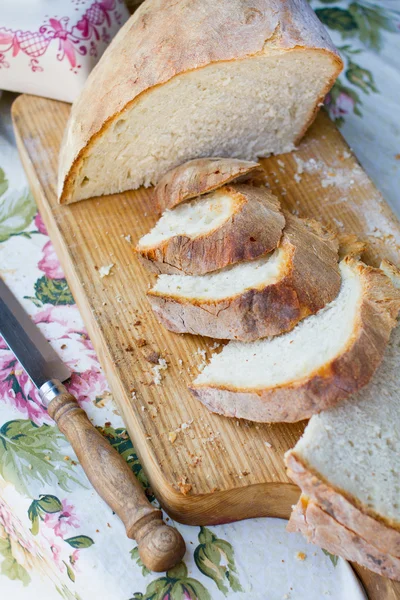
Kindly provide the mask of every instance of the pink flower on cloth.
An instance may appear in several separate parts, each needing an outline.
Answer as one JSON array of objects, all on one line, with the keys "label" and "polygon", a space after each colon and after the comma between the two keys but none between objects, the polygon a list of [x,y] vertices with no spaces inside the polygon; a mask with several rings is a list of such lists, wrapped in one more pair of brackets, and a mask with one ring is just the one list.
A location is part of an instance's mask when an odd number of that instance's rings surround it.
[{"label": "pink flower on cloth", "polygon": [[44,521],[45,525],[53,530],[55,535],[63,539],[71,532],[71,528],[79,528],[79,521],[74,511],[73,505],[68,503],[67,499],[61,500],[62,510],[56,513],[46,513],[44,516]]},{"label": "pink flower on cloth", "polygon": [[[94,400],[107,392],[107,383],[101,370],[93,347],[84,329],[78,309],[74,306],[49,306],[34,316],[34,320],[63,361],[70,368],[72,375],[69,385],[71,390],[81,402]],[[51,422],[46,410],[43,406],[36,389],[13,354],[0,337],[0,398],[5,402],[13,406],[31,420],[38,425]]]},{"label": "pink flower on cloth", "polygon": [[81,402],[99,399],[109,393],[109,390],[107,382],[102,372],[98,369],[92,369],[81,373],[74,373],[67,385],[68,390]]},{"label": "pink flower on cloth", "polygon": [[326,104],[333,118],[338,118],[345,115],[352,113],[354,110],[355,103],[352,97],[346,93],[342,91],[339,95],[334,103],[333,103],[330,95],[327,96],[326,100]]},{"label": "pink flower on cloth", "polygon": [[34,223],[38,230],[38,231],[44,235],[48,235],[47,230],[45,226],[41,216],[38,212],[34,220]]},{"label": "pink flower on cloth", "polygon": [[60,279],[64,278],[64,274],[59,262],[52,243],[51,241],[48,241],[43,248],[43,252],[44,256],[38,263],[38,268],[43,271],[48,278],[53,279]]},{"label": "pink flower on cloth", "polygon": [[13,406],[36,424],[50,423],[51,419],[48,417],[47,413],[42,404],[35,387],[14,355],[8,348],[2,338],[0,338],[0,398],[4,401]]}]

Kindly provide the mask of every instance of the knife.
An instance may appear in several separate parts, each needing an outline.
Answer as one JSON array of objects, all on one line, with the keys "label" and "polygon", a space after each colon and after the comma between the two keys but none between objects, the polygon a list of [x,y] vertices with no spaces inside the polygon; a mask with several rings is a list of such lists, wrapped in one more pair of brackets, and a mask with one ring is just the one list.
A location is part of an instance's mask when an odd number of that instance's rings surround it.
[{"label": "knife", "polygon": [[84,411],[63,384],[71,375],[68,367],[64,364],[0,277],[0,333],[38,390],[42,402],[49,414],[69,441],[79,461],[89,480],[98,493],[124,523],[128,537],[136,540],[142,562],[148,569],[159,572],[168,570],[174,566],[182,559],[185,552],[185,541],[176,529],[165,524],[162,519],[162,512],[150,504],[140,484],[125,461],[93,425]]}]

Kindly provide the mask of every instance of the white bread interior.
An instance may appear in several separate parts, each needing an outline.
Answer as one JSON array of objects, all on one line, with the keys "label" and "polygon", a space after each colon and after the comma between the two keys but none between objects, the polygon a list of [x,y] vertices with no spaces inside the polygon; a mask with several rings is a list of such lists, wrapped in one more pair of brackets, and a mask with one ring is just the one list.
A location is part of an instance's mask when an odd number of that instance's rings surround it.
[{"label": "white bread interior", "polygon": [[287,253],[282,249],[277,249],[276,251],[258,259],[235,264],[215,272],[199,276],[175,275],[160,275],[151,291],[160,295],[183,300],[197,299],[197,301],[230,299],[250,289],[258,289],[274,283],[284,276],[288,259]]},{"label": "white bread interior", "polygon": [[259,157],[291,151],[312,117],[316,104],[330,85],[338,69],[337,61],[326,51],[295,49],[284,52],[269,47],[268,53],[233,61],[219,62],[175,76],[167,82],[142,94],[113,120],[85,153],[70,181],[69,197],[63,201],[76,201],[95,196],[104,195],[156,184],[165,172],[189,159],[205,156],[235,157],[254,161]]},{"label": "white bread interior", "polygon": [[187,203],[181,204],[170,210],[166,210],[157,222],[153,229],[139,240],[138,246],[138,250],[149,248],[178,235],[183,235],[190,238],[198,237],[216,229],[225,223],[232,216],[234,201],[233,195],[215,192],[204,197]]},{"label": "white bread interior", "polygon": [[[399,374],[400,358],[400,326],[393,331],[384,359],[371,383],[349,401],[312,417],[302,437],[291,452],[302,461],[304,465],[347,498],[354,499],[356,505],[366,512],[400,528],[400,382]],[[355,527],[355,521],[344,525]],[[391,550],[399,552],[400,544]],[[366,537],[365,531],[359,531],[355,531]],[[335,518],[340,514],[335,510]]]},{"label": "white bread interior", "polygon": [[230,342],[220,353],[213,356],[211,361],[195,380],[194,385],[220,387],[236,391],[245,390],[263,390],[290,384],[310,377],[322,367],[336,358],[346,347],[352,334],[362,296],[362,287],[359,279],[346,262],[340,264],[342,279],[342,284],[338,297],[315,315],[311,315],[296,325],[292,331],[277,337],[267,338],[250,343]]}]

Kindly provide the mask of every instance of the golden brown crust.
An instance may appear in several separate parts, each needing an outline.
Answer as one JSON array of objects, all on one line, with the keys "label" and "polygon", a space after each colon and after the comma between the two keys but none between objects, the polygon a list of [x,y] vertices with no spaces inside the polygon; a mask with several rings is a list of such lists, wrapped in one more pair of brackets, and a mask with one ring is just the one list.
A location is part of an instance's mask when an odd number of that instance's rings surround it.
[{"label": "golden brown crust", "polygon": [[170,209],[187,200],[207,193],[217,189],[233,181],[243,181],[258,173],[265,173],[259,163],[230,158],[211,157],[191,160],[167,172],[160,180],[153,190],[153,203],[160,214],[167,208]]},{"label": "golden brown crust", "polygon": [[265,189],[252,187],[248,185],[235,185],[221,188],[215,194],[229,195],[233,198],[234,212],[221,226],[203,235],[192,237],[181,235],[174,236],[155,246],[144,248],[139,245],[135,248],[144,259],[153,263],[151,270],[160,273],[183,273],[189,275],[200,275],[223,268],[241,261],[252,260],[270,252],[278,246],[285,223],[285,218],[281,211],[278,199]]},{"label": "golden brown crust", "polygon": [[391,282],[380,269],[375,269],[348,257],[347,263],[360,278],[363,287],[362,300],[356,322],[346,348],[338,357],[306,378],[280,387],[261,390],[237,389],[207,384],[192,384],[191,390],[209,409],[220,414],[264,422],[282,421],[293,422],[309,418],[314,414],[331,407],[366,385],[381,362],[391,331],[396,324],[396,317],[400,308],[400,292],[394,288]]},{"label": "golden brown crust", "polygon": [[337,488],[331,484],[320,474],[296,454],[295,450],[290,450],[285,457],[288,476],[298,485],[305,494],[317,502],[325,512],[338,522],[346,527],[350,528],[357,534],[375,546],[379,551],[400,556],[400,524],[385,519],[363,504],[356,498],[344,491]]},{"label": "golden brown crust", "polygon": [[386,259],[385,259],[380,263],[380,268],[391,281],[395,288],[400,289],[400,271],[393,263]]},{"label": "golden brown crust", "polygon": [[337,260],[337,243],[332,234],[311,220],[298,218],[286,213],[286,224],[280,248],[285,254],[284,268],[278,281],[261,289],[251,289],[241,294],[226,299],[214,301],[206,300],[190,300],[177,296],[166,296],[151,290],[148,295],[152,308],[158,319],[166,328],[177,333],[188,332],[223,339],[236,339],[246,341],[251,341],[265,336],[278,335],[293,328],[299,320],[310,314],[314,313],[336,297],[340,287],[340,278]]},{"label": "golden brown crust", "polygon": [[339,258],[342,259],[346,257],[352,257],[356,259],[361,259],[362,255],[367,249],[367,243],[358,239],[356,235],[352,234],[341,234],[338,236],[339,248]]},{"label": "golden brown crust", "polygon": [[[220,0],[216,11],[214,0],[191,0],[191,2],[171,0],[147,0],[134,14],[118,33],[89,77],[83,91],[73,107],[62,145],[60,160],[59,181],[59,193],[60,203],[74,202],[75,179],[98,136],[145,92],[187,71],[202,68],[214,62],[234,60],[268,52],[269,39],[272,48],[284,50],[304,48],[328,53],[338,66],[330,85],[342,69],[341,61],[325,30],[308,4],[292,0],[254,0],[251,7],[239,0]],[[318,106],[308,120],[313,120]]]},{"label": "golden brown crust", "polygon": [[302,496],[292,512],[287,528],[288,532],[301,532],[308,541],[322,548],[335,555],[339,555],[347,560],[355,562],[383,576],[400,581],[400,558],[380,551],[367,541],[350,529],[345,527],[328,514],[317,504]]}]

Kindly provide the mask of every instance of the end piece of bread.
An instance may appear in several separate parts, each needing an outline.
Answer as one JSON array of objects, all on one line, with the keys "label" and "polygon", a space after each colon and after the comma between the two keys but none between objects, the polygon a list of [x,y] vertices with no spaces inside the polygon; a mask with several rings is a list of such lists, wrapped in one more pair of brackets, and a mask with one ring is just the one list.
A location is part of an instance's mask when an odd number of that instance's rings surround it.
[{"label": "end piece of bread", "polygon": [[290,151],[314,119],[319,106],[344,66],[327,33],[306,0],[257,0],[253,3],[236,0],[146,0],[117,34],[90,75],[80,96],[73,106],[62,144],[59,167],[59,200],[61,204],[156,184],[164,173],[188,160],[208,156],[234,157],[254,161],[260,156]]},{"label": "end piece of bread", "polygon": [[[314,221],[295,217],[285,212],[286,225],[280,246],[274,253],[254,261],[240,263],[217,272],[201,276],[161,275],[156,284],[148,293],[149,300],[156,317],[166,328],[177,333],[189,333],[224,339],[234,339],[248,341],[280,334],[293,328],[299,320],[319,310],[336,297],[340,288],[340,277],[337,258],[337,242],[334,236]],[[234,225],[236,229],[238,219]]]},{"label": "end piece of bread", "polygon": [[161,214],[167,208],[171,209],[181,203],[219,188],[233,181],[242,181],[264,172],[259,163],[231,158],[212,157],[191,160],[167,172],[160,180],[153,191],[153,201],[157,209]]},{"label": "end piece of bread", "polygon": [[400,354],[400,326],[393,331],[381,365],[370,384],[347,402],[313,417],[307,426],[303,436],[292,450],[287,453],[285,458],[289,477],[301,488],[304,493],[315,501],[338,522],[349,528],[383,552],[400,557],[400,393],[399,376]]},{"label": "end piece of bread", "polygon": [[380,551],[353,531],[340,524],[313,501],[308,500],[305,496],[301,496],[291,515],[287,530],[291,532],[298,532],[303,534],[308,541],[324,549],[333,554],[341,556],[347,560],[356,562],[374,572],[386,577],[400,581],[400,558]]},{"label": "end piece of bread", "polygon": [[150,269],[159,273],[180,273],[199,275],[220,269],[243,260],[255,259],[275,249],[279,244],[285,223],[278,199],[264,188],[257,188],[246,185],[224,186],[204,197],[186,203],[164,213],[150,233],[141,238],[136,248]]},{"label": "end piece of bread", "polygon": [[231,342],[223,348],[220,354],[213,356],[210,363],[197,378],[190,388],[196,397],[212,411],[228,416],[266,422],[279,421],[299,421],[334,405],[366,385],[380,363],[400,306],[400,293],[382,271],[365,265],[349,257],[340,263],[342,282],[339,296],[321,311],[303,320],[290,332],[274,338],[261,340],[251,343]]}]

